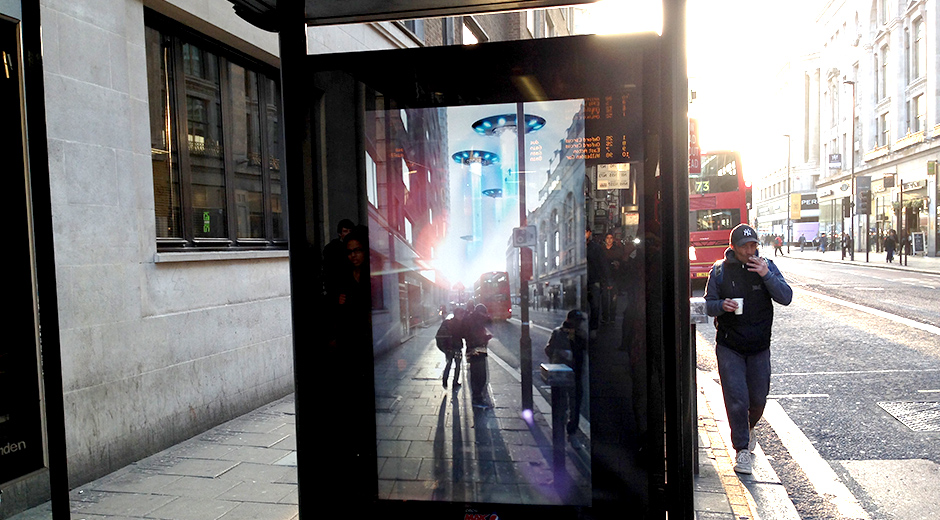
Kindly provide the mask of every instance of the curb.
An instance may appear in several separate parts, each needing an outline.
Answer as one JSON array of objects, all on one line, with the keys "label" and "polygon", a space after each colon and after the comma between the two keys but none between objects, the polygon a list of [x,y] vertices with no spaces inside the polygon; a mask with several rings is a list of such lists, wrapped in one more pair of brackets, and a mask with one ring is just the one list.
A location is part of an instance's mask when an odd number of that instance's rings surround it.
[{"label": "curb", "polygon": [[[703,385],[699,384],[699,392],[708,410],[699,410],[699,430],[700,434],[704,433],[707,437],[712,455],[720,481],[727,497],[734,517],[738,519],[758,519],[756,504],[737,474],[733,470],[734,462],[720,432],[715,417],[715,411]],[[698,377],[700,381],[708,375],[698,370]]]}]

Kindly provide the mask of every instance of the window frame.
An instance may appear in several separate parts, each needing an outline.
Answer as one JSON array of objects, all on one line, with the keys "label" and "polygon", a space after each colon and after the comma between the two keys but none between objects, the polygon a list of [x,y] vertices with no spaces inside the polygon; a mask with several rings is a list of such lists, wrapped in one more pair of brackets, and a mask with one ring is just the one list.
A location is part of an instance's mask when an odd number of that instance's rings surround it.
[{"label": "window frame", "polygon": [[[159,36],[161,48],[165,45],[168,51],[166,79],[170,84],[167,109],[170,115],[168,143],[177,150],[177,186],[179,202],[179,236],[155,236],[158,252],[205,251],[286,250],[288,245],[286,178],[282,132],[283,104],[280,98],[280,76],[277,68],[246,55],[171,19],[149,10],[145,10],[144,24],[147,31],[154,30]],[[221,162],[225,202],[224,211],[225,237],[199,237],[195,232],[193,163],[188,144],[188,119],[186,79],[183,49],[186,44],[215,55],[217,60],[222,148]],[[237,192],[238,174],[235,167],[234,144],[237,138],[234,131],[235,106],[231,94],[234,79],[230,77],[230,65],[238,66],[257,77],[256,86],[258,136],[260,152],[261,210],[263,217],[263,237],[239,237]],[[268,106],[272,98],[276,104],[276,135],[272,136]],[[275,235],[275,203],[280,209],[280,236]],[[280,194],[275,194],[275,177],[280,179]],[[148,101],[152,78],[148,68]],[[278,176],[271,167],[276,164]]]}]

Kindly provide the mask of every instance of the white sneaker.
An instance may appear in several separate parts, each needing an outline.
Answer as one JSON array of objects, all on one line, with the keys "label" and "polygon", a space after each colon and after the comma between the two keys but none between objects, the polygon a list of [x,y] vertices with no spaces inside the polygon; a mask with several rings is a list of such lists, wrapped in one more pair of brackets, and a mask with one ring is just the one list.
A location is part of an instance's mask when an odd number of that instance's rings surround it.
[{"label": "white sneaker", "polygon": [[749,437],[748,450],[753,454],[756,448],[757,442],[754,427],[749,430]]},{"label": "white sneaker", "polygon": [[735,465],[733,469],[737,473],[746,474],[748,475],[752,473],[751,454],[748,450],[742,450],[737,452]]}]

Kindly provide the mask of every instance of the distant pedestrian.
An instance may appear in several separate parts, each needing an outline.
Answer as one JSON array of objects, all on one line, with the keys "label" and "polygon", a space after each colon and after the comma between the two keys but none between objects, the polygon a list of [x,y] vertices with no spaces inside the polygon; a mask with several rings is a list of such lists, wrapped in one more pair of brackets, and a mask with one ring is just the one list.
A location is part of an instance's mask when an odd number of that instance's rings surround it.
[{"label": "distant pedestrian", "polygon": [[336,275],[326,308],[334,313],[329,320],[332,326],[328,328],[331,336],[331,344],[346,345],[353,348],[359,348],[369,341],[371,330],[371,288],[369,272],[369,258],[368,229],[363,226],[357,226],[343,238],[343,249],[346,257],[344,264]]},{"label": "distant pedestrian", "polygon": [[806,243],[806,239],[805,234],[801,233],[799,239],[800,253],[804,252],[804,248]]},{"label": "distant pedestrian", "polygon": [[773,318],[773,302],[788,306],[792,300],[792,290],[772,261],[757,255],[757,233],[749,226],[742,224],[733,229],[730,236],[730,247],[726,250],[724,260],[715,263],[710,272],[704,297],[707,315],[716,317],[716,351],[718,370],[731,432],[732,445],[737,452],[734,471],[744,474],[751,474],[751,453],[756,447],[754,428],[763,413],[770,387],[770,347]]},{"label": "distant pedestrian", "polygon": [[617,299],[619,288],[620,263],[623,255],[623,246],[615,238],[613,234],[608,232],[605,236],[604,248],[605,258],[607,265],[607,281],[602,290],[602,314],[601,319],[602,323],[608,323],[613,321],[616,315]]},{"label": "distant pedestrian", "polygon": [[819,248],[820,252],[825,253],[826,251],[828,239],[825,233],[824,234],[823,232],[819,238]]},{"label": "distant pedestrian", "polygon": [[567,413],[566,431],[572,443],[579,429],[580,411],[581,402],[583,398],[583,372],[584,358],[587,347],[587,340],[582,325],[584,321],[584,314],[579,310],[575,309],[568,312],[565,320],[561,326],[553,330],[545,349],[545,353],[551,363],[565,364],[573,370],[575,381],[574,390],[567,393],[567,410],[560,410],[556,413]]},{"label": "distant pedestrian", "polygon": [[607,273],[608,269],[603,246],[596,241],[592,239],[592,231],[588,226],[585,231],[587,268],[587,292],[589,309],[589,333],[592,339],[596,334],[599,327],[601,309],[602,287],[606,286],[608,278]]},{"label": "distant pedestrian", "polygon": [[776,235],[773,240],[774,256],[778,255],[785,256],[782,251],[783,241],[781,235]]},{"label": "distant pedestrian", "polygon": [[886,253],[886,263],[893,263],[894,255],[897,245],[896,232],[893,230],[889,230],[888,236],[884,239],[884,246]]},{"label": "distant pedestrian", "polygon": [[328,284],[334,281],[338,275],[343,271],[346,264],[347,257],[344,242],[345,237],[353,231],[356,226],[350,219],[341,219],[336,228],[337,236],[325,246],[322,253],[323,259],[322,267],[324,280]]}]

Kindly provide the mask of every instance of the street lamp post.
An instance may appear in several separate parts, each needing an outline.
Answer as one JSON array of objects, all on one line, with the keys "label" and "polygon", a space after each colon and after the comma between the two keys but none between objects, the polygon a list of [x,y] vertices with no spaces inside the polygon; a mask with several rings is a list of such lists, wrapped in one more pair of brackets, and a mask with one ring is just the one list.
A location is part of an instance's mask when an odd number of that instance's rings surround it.
[{"label": "street lamp post", "polygon": [[[850,232],[850,259],[854,262],[855,240],[854,226],[856,217],[856,207],[855,164],[855,121],[856,99],[856,83],[852,80],[844,80],[843,84],[848,84],[852,86],[852,114],[851,123],[852,127],[850,152],[851,170],[850,168],[851,191]],[[867,228],[866,230],[866,250],[867,248]]]},{"label": "street lamp post", "polygon": [[787,167],[786,197],[787,217],[787,254],[790,254],[790,243],[792,239],[791,202],[792,195],[791,192],[791,144],[792,140],[790,134],[783,134],[788,140]]}]

